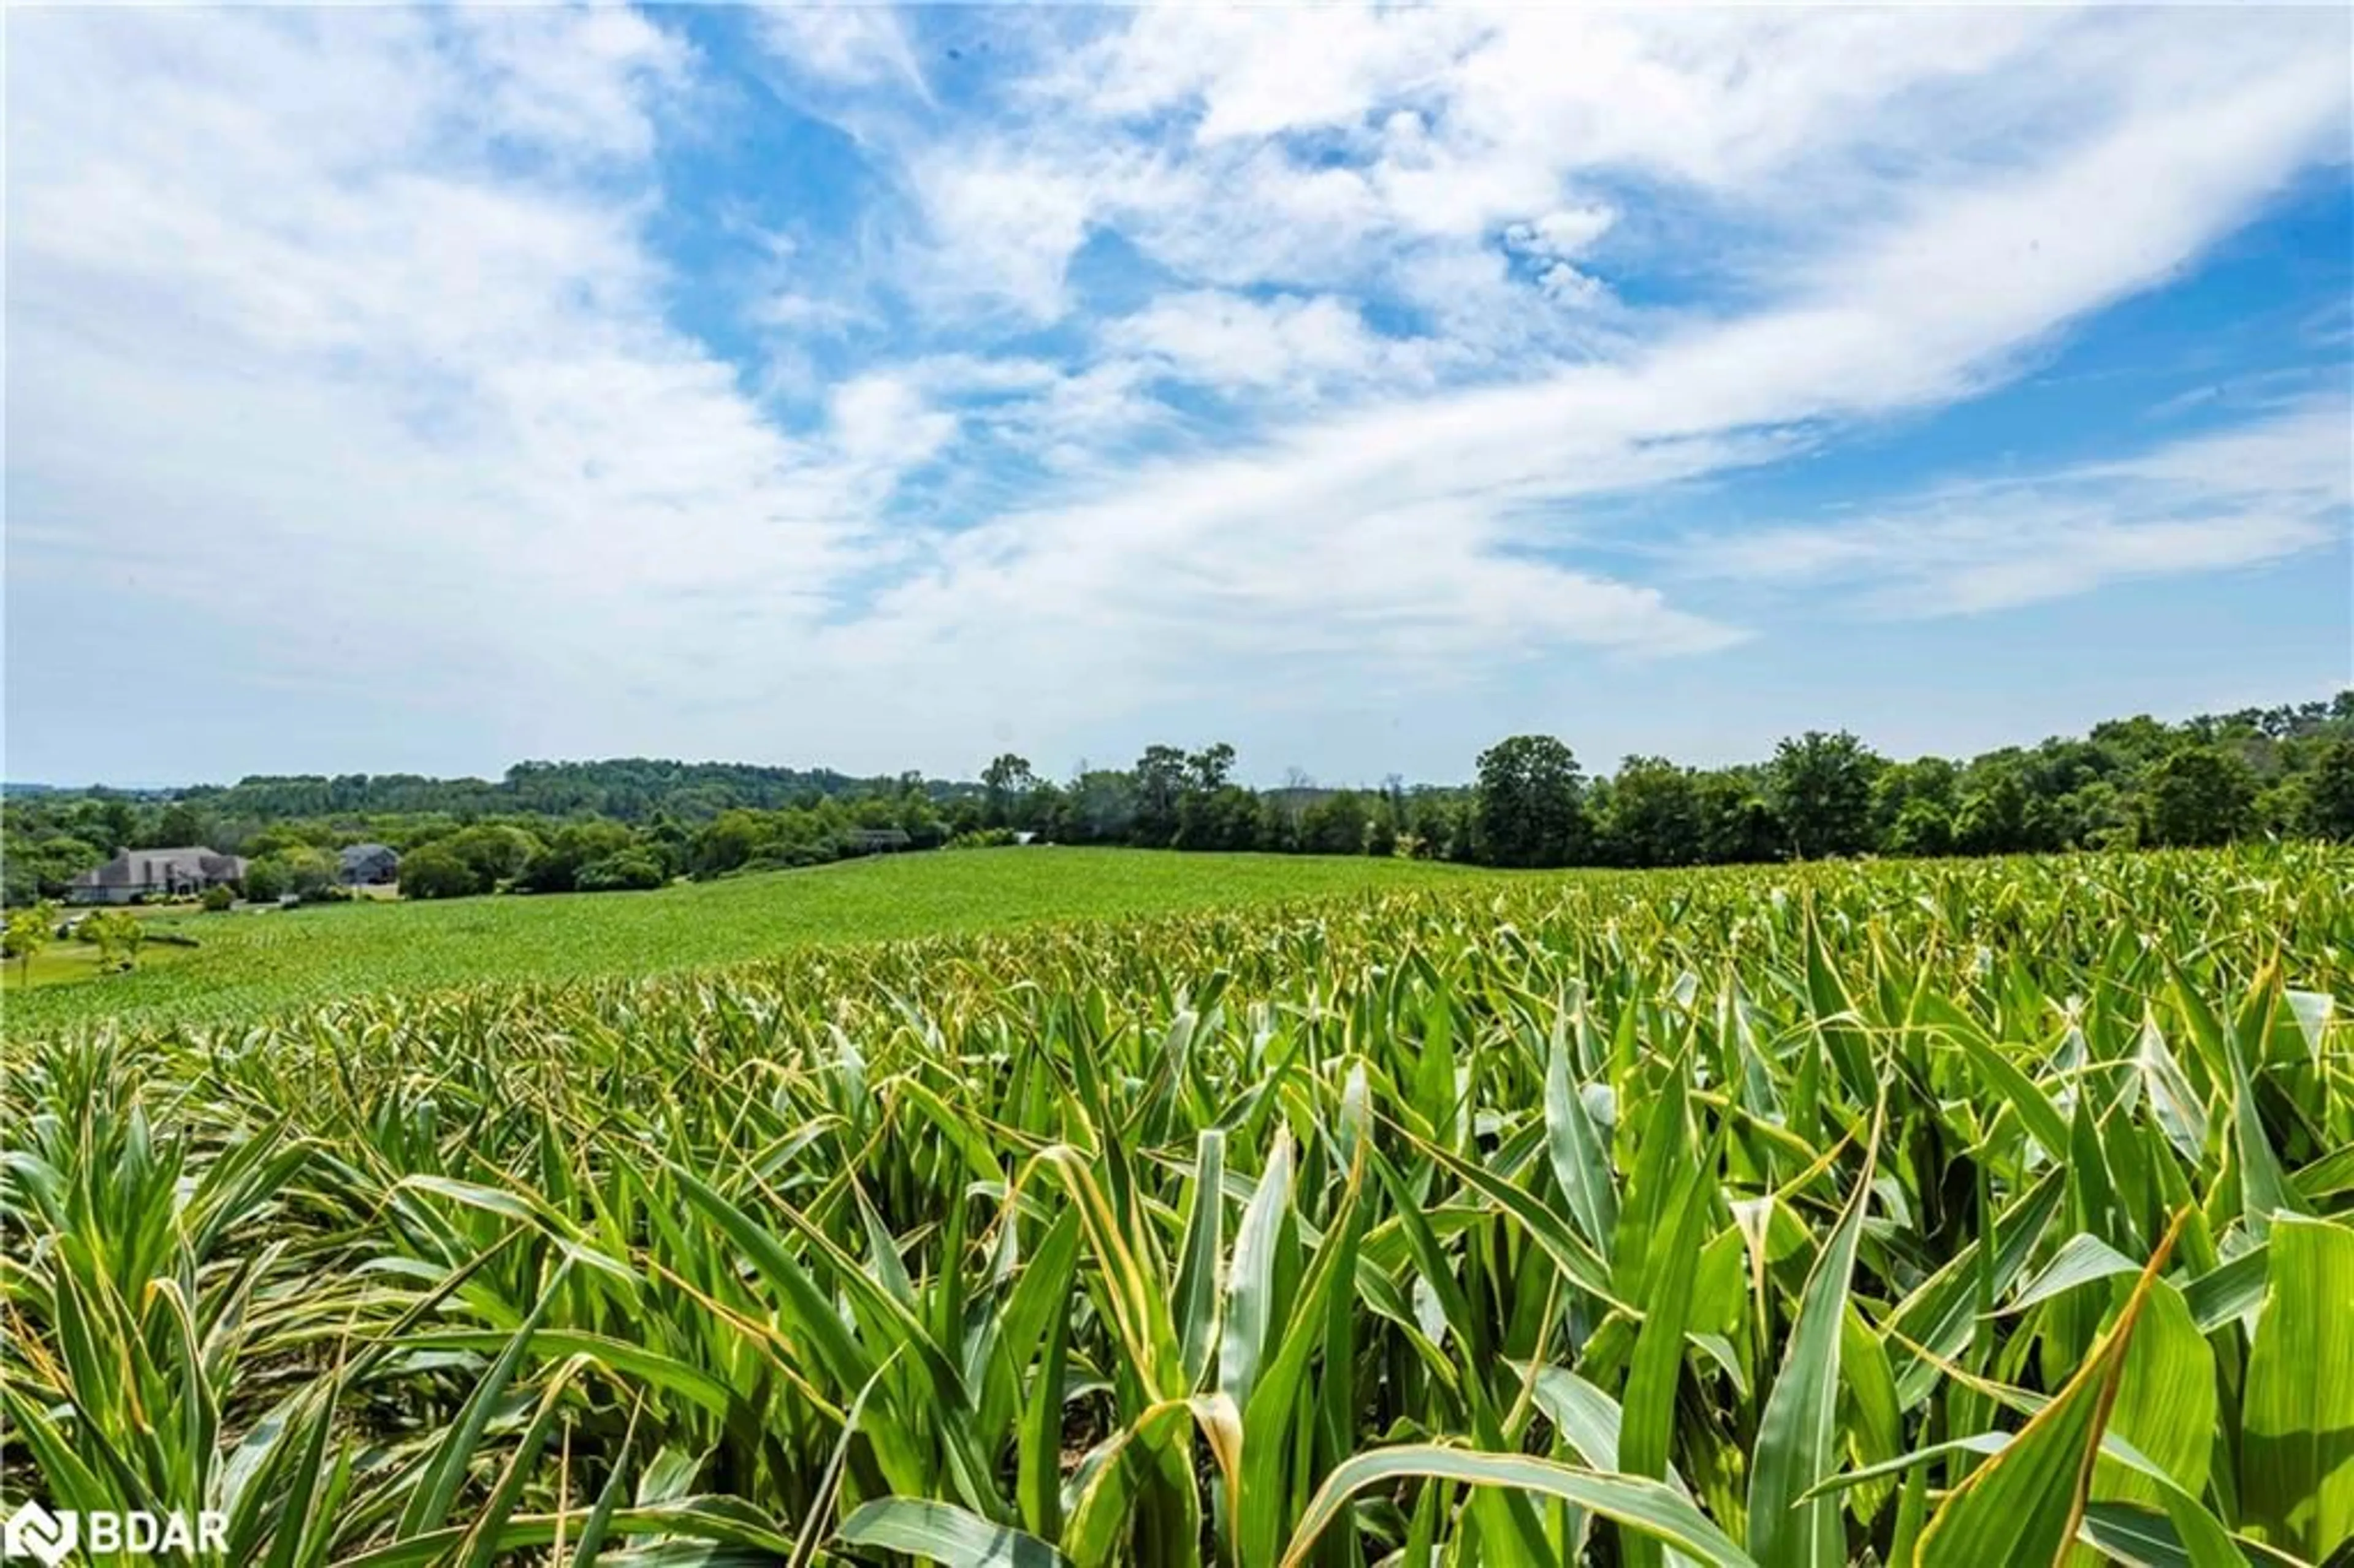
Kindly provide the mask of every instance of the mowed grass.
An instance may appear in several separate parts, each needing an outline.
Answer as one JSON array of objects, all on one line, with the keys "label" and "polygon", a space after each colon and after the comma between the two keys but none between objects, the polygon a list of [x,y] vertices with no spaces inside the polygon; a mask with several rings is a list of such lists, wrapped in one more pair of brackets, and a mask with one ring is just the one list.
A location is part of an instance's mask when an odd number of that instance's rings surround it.
[{"label": "mowed grass", "polygon": [[[358,903],[270,913],[172,914],[153,916],[154,929],[184,932],[201,943],[195,950],[148,944],[138,971],[55,984],[42,972],[23,991],[10,967],[5,1031],[16,1037],[99,1020],[222,1022],[259,1017],[292,1006],[378,991],[432,990],[493,980],[562,980],[676,971],[756,959],[809,945],[970,933],[1050,920],[1098,920],[1415,887],[1459,885],[1479,874],[1461,868],[1399,860],[1163,853],[1054,846],[892,856],[639,893],[491,897],[444,902]],[[47,969],[74,964],[80,944],[57,943],[42,961]]]},{"label": "mowed grass", "polygon": [[[101,950],[96,944],[68,940],[54,942],[27,962],[12,959],[0,968],[0,982],[9,990],[13,1009],[15,993],[22,989],[53,987],[109,979],[100,969]],[[144,948],[140,958],[141,968],[165,968],[194,955],[195,949],[163,943]]]}]

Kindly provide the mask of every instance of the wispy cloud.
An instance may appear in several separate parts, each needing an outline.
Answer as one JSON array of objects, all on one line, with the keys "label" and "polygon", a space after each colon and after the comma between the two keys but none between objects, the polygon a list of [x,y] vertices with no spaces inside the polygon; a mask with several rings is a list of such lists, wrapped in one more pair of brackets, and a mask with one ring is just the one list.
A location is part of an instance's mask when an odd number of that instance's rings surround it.
[{"label": "wispy cloud", "polygon": [[1857,521],[1831,526],[1785,526],[1688,540],[1674,554],[1685,571],[1847,598],[1869,612],[1897,617],[1972,614],[2072,597],[2115,581],[2213,572],[2267,562],[2346,541],[2354,497],[2354,404],[2331,394],[2245,424],[2180,440],[2135,456],[1992,481],[1943,485]]}]

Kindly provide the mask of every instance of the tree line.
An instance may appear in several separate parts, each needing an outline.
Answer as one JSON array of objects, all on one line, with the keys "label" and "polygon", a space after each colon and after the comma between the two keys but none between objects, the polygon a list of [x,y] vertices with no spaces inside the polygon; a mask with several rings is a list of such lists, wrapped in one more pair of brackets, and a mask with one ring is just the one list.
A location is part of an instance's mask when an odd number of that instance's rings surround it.
[{"label": "tree line", "polygon": [[1129,768],[1082,767],[1057,781],[1011,752],[993,758],[976,782],[643,760],[517,765],[502,781],[375,779],[260,779],[154,796],[58,789],[13,797],[0,806],[0,863],[9,904],[58,895],[74,874],[127,847],[200,843],[252,859],[248,893],[309,895],[333,884],[336,846],[373,839],[402,851],[401,889],[413,896],[621,889],[815,863],[885,848],[927,849],[1032,840],[1178,850],[1414,856],[1501,866],[1671,866],[1867,854],[1919,856],[2217,843],[2255,835],[2354,840],[2354,690],[2330,699],[2165,723],[2146,715],[2098,725],[2088,734],[1958,758],[1888,759],[1846,731],[1793,736],[1756,764],[1700,768],[1640,755],[1589,775],[1567,742],[1543,734],[1508,736],[1479,755],[1470,784],[1324,788],[1303,779],[1257,790],[1236,782],[1234,747],[1150,745]]},{"label": "tree line", "polygon": [[1233,747],[1150,747],[1129,770],[1084,771],[1065,786],[1036,779],[1021,757],[1000,756],[983,774],[980,820],[1034,831],[1055,842],[1288,853],[1404,854],[1502,866],[1670,866],[1874,854],[1918,856],[2209,844],[2255,835],[2354,839],[2354,690],[2329,700],[2195,718],[2174,726],[2146,716],[2097,725],[2089,735],[1999,749],[1970,758],[1885,759],[1848,731],[1793,736],[1759,763],[1707,768],[1632,755],[1607,775],[1589,775],[1567,743],[1544,734],[1510,736],[1480,754],[1469,786],[1324,789],[1306,785],[1255,792],[1232,783]]}]

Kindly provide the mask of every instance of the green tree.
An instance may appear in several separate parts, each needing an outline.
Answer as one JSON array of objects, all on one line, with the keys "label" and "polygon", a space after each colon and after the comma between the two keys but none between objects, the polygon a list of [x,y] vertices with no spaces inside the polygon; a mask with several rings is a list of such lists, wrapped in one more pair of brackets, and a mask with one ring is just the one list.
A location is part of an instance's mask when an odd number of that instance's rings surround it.
[{"label": "green tree", "polygon": [[1036,780],[1029,761],[1011,752],[999,755],[982,772],[981,779],[985,792],[983,825],[995,828],[1012,824],[1016,801],[1034,787]]},{"label": "green tree", "polygon": [[1691,773],[1659,757],[1628,756],[1611,781],[1606,801],[1596,813],[1602,857],[1614,864],[1631,866],[1686,865],[1698,863],[1703,854],[1700,803]]},{"label": "green tree", "polygon": [[336,857],[321,849],[306,844],[288,848],[270,857],[283,872],[285,890],[305,899],[314,898],[337,882],[339,866]]},{"label": "green tree", "polygon": [[1767,771],[1772,802],[1797,857],[1812,858],[1863,853],[1872,846],[1871,822],[1873,782],[1882,762],[1851,733],[1809,731],[1800,737],[1783,739]]},{"label": "green tree", "polygon": [[1943,804],[1932,799],[1917,797],[1905,801],[1881,838],[1881,845],[1888,853],[1918,856],[1936,856],[1950,853],[1955,843],[1955,830],[1951,814]]},{"label": "green tree", "polygon": [[288,892],[287,879],[282,868],[271,858],[249,860],[243,882],[243,888],[246,897],[252,902],[269,903],[277,901]]},{"label": "green tree", "polygon": [[1128,774],[1115,769],[1082,770],[1066,793],[1053,836],[1059,842],[1077,843],[1113,842],[1130,835],[1138,815],[1136,781]]},{"label": "green tree", "polygon": [[1250,791],[1232,784],[1206,791],[1188,791],[1180,800],[1174,846],[1183,850],[1245,851],[1257,846],[1259,800]]},{"label": "green tree", "polygon": [[2317,835],[2343,841],[2354,841],[2354,737],[2340,737],[2324,744],[2312,768],[2307,789],[2306,828]]},{"label": "green tree", "polygon": [[1972,854],[2020,853],[2035,847],[2044,836],[2037,805],[2014,755],[2004,755],[1974,762],[1966,778],[1955,820],[1955,838],[1959,848]]},{"label": "green tree", "polygon": [[175,801],[163,810],[151,835],[159,846],[176,847],[207,844],[212,832],[212,823],[203,811],[194,805],[184,801]]},{"label": "green tree", "polygon": [[467,827],[437,842],[472,868],[481,891],[488,892],[520,874],[542,846],[539,840],[526,830],[514,825],[482,823]]},{"label": "green tree", "polygon": [[724,812],[697,830],[690,845],[689,870],[697,878],[716,877],[742,867],[760,853],[773,834],[768,814],[739,809]]},{"label": "green tree", "polygon": [[2190,745],[2177,749],[2151,767],[2144,796],[2148,842],[2163,845],[2206,845],[2225,842],[2246,830],[2256,791],[2254,774],[2237,754],[2218,745]]},{"label": "green tree", "polygon": [[31,963],[52,939],[58,917],[58,910],[53,903],[43,901],[8,912],[4,930],[0,930],[0,957],[18,962],[21,979],[28,980]]},{"label": "green tree", "polygon": [[439,899],[467,896],[488,891],[490,885],[474,864],[448,840],[418,846],[403,857],[398,870],[398,889],[403,897],[418,899]]},{"label": "green tree", "polygon": [[5,871],[5,902],[11,907],[65,895],[74,876],[103,862],[107,857],[93,845],[79,837],[61,836],[27,841],[11,834],[0,851],[0,869]]},{"label": "green tree", "polygon": [[582,892],[652,889],[664,885],[668,879],[657,859],[647,848],[639,845],[582,865],[574,877],[574,887]]},{"label": "green tree", "polygon": [[290,850],[323,847],[318,841],[324,835],[317,828],[289,822],[269,824],[247,836],[242,843],[240,852],[251,859],[278,854]]},{"label": "green tree", "polygon": [[1917,803],[1932,810],[1914,811],[1912,819],[1917,826],[1934,820],[1946,822],[1947,838],[1956,804],[1961,768],[1946,758],[1929,755],[1909,762],[1892,762],[1883,767],[1874,779],[1872,789],[1872,830],[1875,842],[1891,852],[1907,853],[1946,853],[1900,846],[1893,842],[1900,819]]},{"label": "green tree", "polygon": [[1340,790],[1303,810],[1299,828],[1299,846],[1304,853],[1338,855],[1364,853],[1371,818],[1363,796],[1355,790]]},{"label": "green tree", "polygon": [[625,825],[600,818],[567,823],[557,831],[526,865],[516,882],[521,890],[537,893],[573,891],[583,868],[637,847],[634,833]]},{"label": "green tree", "polygon": [[134,970],[147,933],[143,920],[126,911],[109,911],[96,913],[87,916],[76,929],[80,938],[98,946],[100,967],[103,969]]},{"label": "green tree", "polygon": [[2250,812],[2251,831],[2267,837],[2286,838],[2304,835],[2313,816],[2310,774],[2283,773],[2263,786],[2254,797]]},{"label": "green tree", "polygon": [[949,836],[945,820],[928,797],[921,793],[908,792],[902,795],[896,804],[896,811],[892,824],[907,832],[915,846],[920,848],[938,847]]},{"label": "green tree", "polygon": [[1151,847],[1167,847],[1172,841],[1177,824],[1176,815],[1179,803],[1191,780],[1191,759],[1178,747],[1157,744],[1147,747],[1134,768],[1135,809],[1132,832],[1136,842]]},{"label": "green tree", "polygon": [[131,845],[138,835],[138,813],[129,801],[117,798],[110,798],[101,801],[92,825],[98,829],[98,839],[106,854],[110,856]]},{"label": "green tree", "polygon": [[1187,763],[1192,788],[1202,792],[1215,791],[1227,784],[1237,754],[1230,744],[1219,742],[1192,755]]},{"label": "green tree", "polygon": [[1715,769],[1700,774],[1693,786],[1701,825],[1703,861],[1708,863],[1747,863],[1772,861],[1785,854],[1787,838],[1756,769],[1746,768]]},{"label": "green tree", "polygon": [[1511,737],[1479,754],[1475,810],[1477,838],[1482,858],[1492,864],[1524,867],[1570,864],[1583,845],[1582,773],[1572,750],[1553,736],[1526,735]]},{"label": "green tree", "polygon": [[1298,849],[1296,823],[1293,813],[1278,797],[1271,793],[1259,797],[1252,847],[1267,853],[1294,853]]}]

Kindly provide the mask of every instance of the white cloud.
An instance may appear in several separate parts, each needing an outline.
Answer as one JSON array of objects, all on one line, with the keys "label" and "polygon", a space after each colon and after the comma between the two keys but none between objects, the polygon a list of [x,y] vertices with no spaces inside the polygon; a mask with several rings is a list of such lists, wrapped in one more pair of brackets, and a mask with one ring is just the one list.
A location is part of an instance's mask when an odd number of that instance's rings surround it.
[{"label": "white cloud", "polygon": [[929,407],[919,390],[904,379],[883,372],[860,376],[836,386],[832,397],[832,419],[835,447],[848,463],[876,468],[888,477],[917,467],[935,457],[955,434],[958,421],[954,414]]},{"label": "white cloud", "polygon": [[1278,390],[1311,397],[1323,384],[1360,382],[1377,376],[1408,384],[1426,378],[1435,345],[1385,338],[1368,330],[1354,304],[1329,296],[1256,299],[1218,290],[1161,294],[1145,310],[1110,323],[1106,335],[1118,349],[1150,359],[1154,366],[1186,380],[1230,392]]},{"label": "white cloud", "polygon": [[1068,307],[1065,286],[1067,266],[1083,241],[1093,207],[1085,175],[983,151],[975,156],[960,148],[943,148],[911,171],[937,249],[922,257],[925,280],[937,293],[997,302],[1032,317],[1051,322]]},{"label": "white cloud", "polygon": [[1506,231],[1506,243],[1515,249],[1560,260],[1574,259],[1585,251],[1611,228],[1617,215],[1606,206],[1587,206],[1548,212],[1532,220],[1513,226]]},{"label": "white cloud", "polygon": [[[894,647],[925,658],[967,640],[1039,691],[1077,647],[1139,694],[1169,695],[1198,671],[1274,662],[1325,678],[1416,683],[1542,649],[1580,645],[1658,653],[1725,647],[1742,632],[1676,609],[1656,591],[1596,579],[1561,563],[1560,503],[1671,483],[1785,453],[1826,422],[1872,417],[1970,394],[2069,320],[2166,276],[2236,224],[2306,155],[2343,110],[2343,84],[2326,64],[2281,63],[2261,76],[2229,76],[2200,101],[2147,104],[2043,164],[1924,195],[1893,211],[1772,308],[1727,322],[1693,324],[1618,361],[1581,364],[1523,383],[1390,398],[1267,437],[1248,452],[1107,471],[1097,501],[1010,514],[956,539],[931,572],[891,593],[843,644],[847,657],[886,662]],[[1246,379],[1285,359],[1282,341],[1261,333],[1213,356]]]},{"label": "white cloud", "polygon": [[[649,93],[670,89],[681,56],[660,31],[631,14],[544,13],[495,24],[486,53],[472,21],[401,13],[50,13],[10,23],[19,64],[11,96],[11,577],[58,582],[58,599],[18,597],[10,624],[49,633],[32,662],[76,660],[80,642],[127,634],[144,604],[237,629],[263,671],[299,668],[370,701],[468,700],[508,715],[517,743],[581,715],[586,694],[675,688],[720,642],[697,599],[749,595],[777,628],[825,613],[831,583],[863,560],[876,521],[867,504],[874,450],[834,451],[781,436],[737,391],[733,370],[663,322],[660,270],[642,243],[642,186],[502,172],[498,149],[535,134],[627,157],[648,145]],[[506,82],[486,120],[477,90],[486,79]]]},{"label": "white cloud", "polygon": [[762,5],[757,13],[765,45],[790,67],[831,85],[855,88],[890,82],[905,85],[921,96],[928,96],[927,85],[896,16],[887,5],[866,4],[822,4],[788,0],[782,4]]},{"label": "white cloud", "polygon": [[2344,541],[2354,500],[2354,405],[2334,396],[2311,399],[2243,425],[2182,439],[2136,457],[1933,490],[1850,524],[1770,528],[1687,542],[1678,552],[1687,571],[1811,591],[1843,588],[1871,612],[1900,616],[1977,613],[2071,597],[2116,581],[2218,571],[2265,563]]}]

